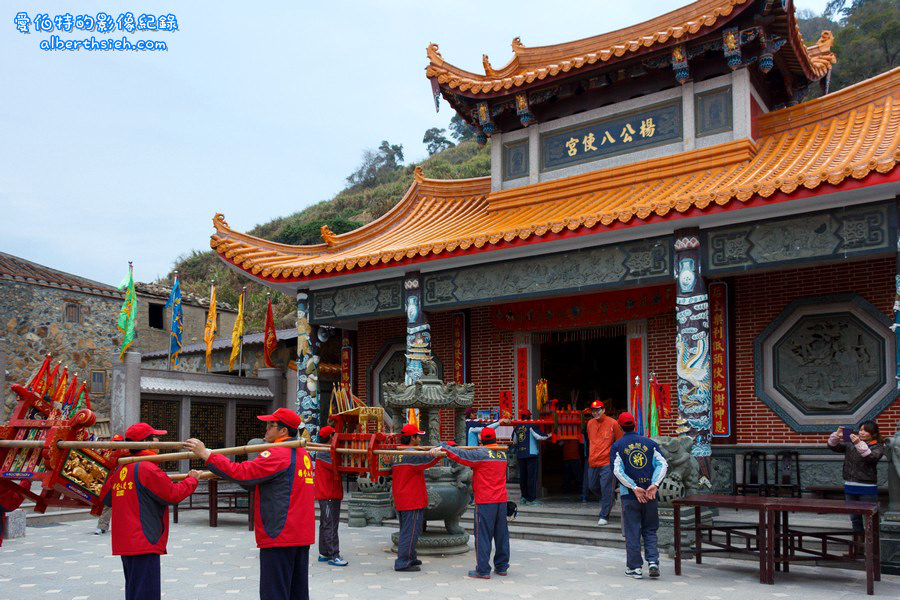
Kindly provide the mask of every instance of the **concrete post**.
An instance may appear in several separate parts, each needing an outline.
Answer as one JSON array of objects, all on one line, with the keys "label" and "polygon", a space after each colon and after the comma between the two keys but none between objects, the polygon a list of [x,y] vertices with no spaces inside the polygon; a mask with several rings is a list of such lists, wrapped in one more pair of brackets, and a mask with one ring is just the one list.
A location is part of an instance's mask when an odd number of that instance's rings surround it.
[{"label": "concrete post", "polygon": [[113,375],[111,405],[111,424],[113,432],[124,432],[131,424],[140,421],[140,390],[141,368],[141,354],[137,352],[127,352],[124,364],[120,362],[115,364],[113,368]]},{"label": "concrete post", "polygon": [[[191,403],[192,401],[190,396],[183,396],[180,403],[179,424],[179,440],[186,440],[192,437],[191,432]],[[190,460],[179,461],[179,472],[187,472],[190,468]]]},{"label": "concrete post", "polygon": [[[284,407],[294,410],[294,404],[287,404],[287,397],[285,393],[285,373],[283,369],[277,368],[260,368],[258,371],[258,377],[266,380],[269,388],[273,395],[273,402],[274,406],[269,407],[273,410]],[[295,371],[289,370],[293,373]]]}]

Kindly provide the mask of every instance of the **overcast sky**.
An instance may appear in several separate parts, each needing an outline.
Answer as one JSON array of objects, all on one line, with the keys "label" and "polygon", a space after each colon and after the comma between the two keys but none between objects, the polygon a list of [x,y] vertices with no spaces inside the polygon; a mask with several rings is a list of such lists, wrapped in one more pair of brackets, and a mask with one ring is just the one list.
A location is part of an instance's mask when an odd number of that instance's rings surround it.
[{"label": "overcast sky", "polygon": [[[482,73],[481,53],[487,53],[496,69],[511,59],[510,41],[517,35],[527,47],[573,40],[632,25],[688,3],[684,0],[662,0],[621,3],[579,0],[422,2],[401,0],[381,1],[190,2],[6,1],[0,15],[0,233],[0,250],[55,268],[116,285],[133,259],[136,279],[150,281],[168,272],[177,255],[208,248],[212,214],[223,211],[230,225],[240,232],[338,193],[365,148],[377,147],[382,139],[402,144],[408,162],[425,157],[422,135],[428,127],[446,127],[452,114],[445,103],[436,115],[424,71],[426,44],[436,41],[446,61]],[[178,32],[43,32],[19,33],[13,20],[21,10],[33,19],[40,14],[134,13],[175,14]],[[63,40],[88,38],[166,41],[167,52],[44,51],[39,44],[56,34]],[[827,0],[796,0],[797,7],[821,12]]]}]

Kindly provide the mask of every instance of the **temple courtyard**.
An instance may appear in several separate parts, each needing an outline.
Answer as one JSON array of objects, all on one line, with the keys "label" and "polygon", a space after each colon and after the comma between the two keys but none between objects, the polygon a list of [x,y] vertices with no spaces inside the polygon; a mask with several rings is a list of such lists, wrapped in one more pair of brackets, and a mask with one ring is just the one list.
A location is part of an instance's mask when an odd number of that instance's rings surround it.
[{"label": "temple courtyard", "polygon": [[[415,598],[448,600],[477,598],[506,599],[534,598],[575,600],[585,598],[727,600],[770,598],[808,599],[865,597],[865,572],[817,567],[791,566],[791,573],[777,573],[775,586],[760,585],[755,562],[705,557],[702,565],[685,561],[682,577],[674,576],[673,561],[663,558],[661,579],[632,580],[624,576],[624,550],[513,539],[510,576],[476,581],[465,576],[474,563],[474,550],[464,555],[445,557],[423,557],[422,573],[403,574],[392,571],[393,555],[389,553],[391,527],[348,528],[342,523],[340,530],[342,553],[351,563],[347,568],[335,568],[313,561],[310,566],[311,598],[318,600],[345,598],[386,599]],[[102,600],[122,598],[124,589],[121,561],[110,554],[110,536],[93,536],[94,519],[29,527],[25,538],[9,540],[0,549],[0,600],[51,598],[70,600]],[[171,526],[168,553],[162,560],[163,596],[169,600],[258,598],[258,553],[243,515],[219,515],[219,528],[209,529],[205,511],[182,512],[180,522]],[[900,598],[900,576],[883,575],[875,587],[876,597]]]}]

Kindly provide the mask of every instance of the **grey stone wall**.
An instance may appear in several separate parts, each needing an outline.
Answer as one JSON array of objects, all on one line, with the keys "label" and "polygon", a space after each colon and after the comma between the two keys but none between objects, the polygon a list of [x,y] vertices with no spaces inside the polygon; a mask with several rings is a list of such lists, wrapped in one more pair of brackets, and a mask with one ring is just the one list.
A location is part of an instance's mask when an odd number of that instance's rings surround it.
[{"label": "grey stone wall", "polygon": [[[167,349],[169,341],[171,321],[171,308],[164,309],[163,324],[163,329],[157,329],[149,327],[149,307],[151,303],[164,305],[167,299],[139,294],[136,321],[136,328],[138,332],[138,339],[133,348],[143,353],[152,352]],[[207,315],[207,308],[183,303],[183,325],[182,344],[185,346],[189,344],[199,343],[203,341]],[[217,313],[218,323],[218,337],[229,335],[233,328],[236,318],[236,313],[219,309]]]},{"label": "grey stone wall", "polygon": [[[263,347],[260,343],[249,346],[244,346],[243,361],[244,374],[250,376],[257,376],[259,369],[266,368],[263,355]],[[181,355],[179,366],[180,371],[203,373],[207,372],[204,352]],[[212,373],[227,373],[231,348],[219,350],[214,350],[212,354]],[[289,343],[279,342],[274,357],[275,366],[285,366],[292,357],[288,344],[296,340],[291,339]],[[143,358],[141,367],[165,370],[167,357],[160,358]],[[234,371],[238,370],[238,358],[234,364]]]},{"label": "grey stone wall", "polygon": [[[48,353],[68,367],[70,372],[77,372],[80,380],[87,381],[90,387],[91,370],[106,370],[107,389],[103,395],[90,394],[92,406],[99,418],[108,418],[112,363],[118,359],[120,335],[115,326],[121,304],[120,299],[8,281],[0,281],[0,336],[3,340],[9,372],[7,384],[24,383]],[[81,308],[81,323],[65,323],[65,307],[68,302],[77,303]],[[15,405],[16,396],[4,387],[0,418],[4,418]]]}]

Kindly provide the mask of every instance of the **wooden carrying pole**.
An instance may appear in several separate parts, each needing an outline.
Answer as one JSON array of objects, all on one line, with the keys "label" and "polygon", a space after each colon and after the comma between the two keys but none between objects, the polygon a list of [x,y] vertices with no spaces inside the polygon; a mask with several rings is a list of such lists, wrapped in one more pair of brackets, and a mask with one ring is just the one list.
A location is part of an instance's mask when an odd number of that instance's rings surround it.
[{"label": "wooden carrying pole", "polygon": [[[183,448],[182,442],[143,442],[123,441],[119,442],[113,441],[57,441],[57,447],[61,449],[126,449],[130,450],[143,449],[178,450]],[[44,448],[44,442],[37,440],[0,440],[0,448]]]},{"label": "wooden carrying pole", "polygon": [[[198,479],[199,480],[213,479],[219,477],[210,471],[200,471]],[[174,482],[181,481],[187,478],[188,474],[186,473],[179,474],[169,474],[170,480]]]},{"label": "wooden carrying pole", "polygon": [[[298,439],[289,441],[269,444],[261,444],[215,449],[210,450],[211,454],[233,455],[246,454],[260,452],[271,448],[284,447],[288,448],[307,447],[306,439]],[[118,460],[119,464],[128,464],[136,462],[169,462],[173,461],[197,459],[198,457],[195,453],[188,451],[183,452],[178,452],[147,456],[139,456],[123,457]],[[328,447],[318,446],[314,447],[310,444],[310,449],[323,450]]]}]

